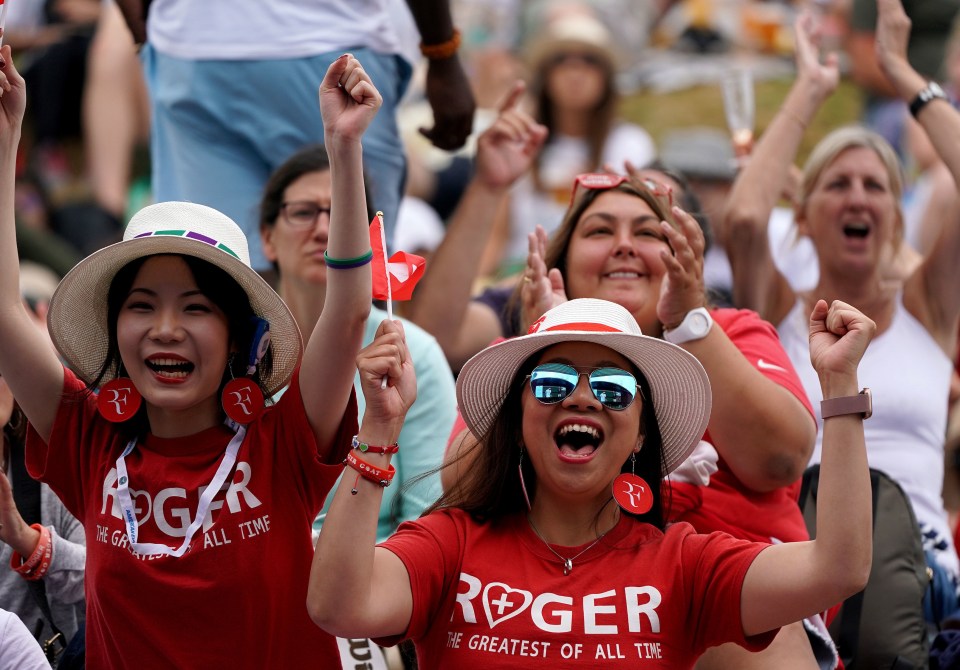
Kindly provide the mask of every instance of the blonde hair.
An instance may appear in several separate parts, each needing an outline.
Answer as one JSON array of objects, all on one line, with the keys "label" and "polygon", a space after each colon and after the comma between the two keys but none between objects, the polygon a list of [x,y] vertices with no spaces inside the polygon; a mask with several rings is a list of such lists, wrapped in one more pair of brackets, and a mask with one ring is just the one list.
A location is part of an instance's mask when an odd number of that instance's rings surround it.
[{"label": "blonde hair", "polygon": [[864,127],[856,125],[848,125],[832,131],[816,145],[804,165],[798,211],[804,210],[814,189],[822,174],[844,151],[855,148],[865,148],[874,152],[881,161],[887,174],[891,191],[895,201],[895,245],[902,241],[904,233],[903,218],[901,206],[904,179],[900,162],[894,150],[882,136]]}]

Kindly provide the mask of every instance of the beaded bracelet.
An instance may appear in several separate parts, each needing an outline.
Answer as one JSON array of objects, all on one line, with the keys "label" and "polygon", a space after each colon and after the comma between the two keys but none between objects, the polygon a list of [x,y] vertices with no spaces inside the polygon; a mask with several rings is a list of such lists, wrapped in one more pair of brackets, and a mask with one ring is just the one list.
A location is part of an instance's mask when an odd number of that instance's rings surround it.
[{"label": "beaded bracelet", "polygon": [[384,446],[375,446],[359,441],[358,436],[354,434],[351,445],[352,449],[358,450],[365,453],[392,454],[399,452],[399,446],[396,442],[390,445]]},{"label": "beaded bracelet", "polygon": [[441,60],[449,58],[457,52],[461,44],[461,34],[459,30],[454,28],[452,37],[446,41],[438,44],[428,45],[421,43],[419,48],[423,56],[430,60]]},{"label": "beaded bracelet", "polygon": [[351,490],[352,495],[358,494],[357,484],[360,476],[384,488],[389,486],[395,475],[396,471],[393,465],[388,465],[386,469],[380,468],[369,463],[361,459],[352,452],[347,452],[347,456],[344,462],[358,472],[358,475]]},{"label": "beaded bracelet", "polygon": [[34,550],[28,559],[24,560],[18,552],[12,552],[10,564],[11,568],[25,579],[29,581],[36,581],[45,576],[50,566],[52,555],[52,538],[50,529],[37,523],[30,526],[40,533],[40,538]]},{"label": "beaded bracelet", "polygon": [[351,269],[361,267],[371,262],[373,255],[372,249],[359,256],[352,258],[340,259],[332,258],[324,251],[323,256],[326,266],[333,269]]}]

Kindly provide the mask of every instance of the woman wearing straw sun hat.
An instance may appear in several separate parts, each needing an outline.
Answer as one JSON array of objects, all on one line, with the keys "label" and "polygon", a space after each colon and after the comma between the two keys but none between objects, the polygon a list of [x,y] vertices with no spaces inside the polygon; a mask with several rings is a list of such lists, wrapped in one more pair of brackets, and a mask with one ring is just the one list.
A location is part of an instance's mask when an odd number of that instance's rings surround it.
[{"label": "woman wearing straw sun hat", "polygon": [[[189,203],[160,203],[142,210],[130,222],[121,241],[86,258],[66,276],[50,303],[50,335],[70,370],[30,330],[18,296],[12,201],[14,163],[25,99],[23,83],[5,46],[0,67],[0,191],[4,199],[0,222],[0,370],[31,423],[27,446],[27,469],[51,486],[84,526],[88,550],[86,659],[89,667],[290,667],[320,656],[329,667],[338,665],[335,641],[312,625],[303,608],[311,551],[311,522],[340,472],[356,426],[352,360],[361,343],[370,294],[369,252],[359,140],[379,107],[381,98],[357,60],[346,54],[330,66],[320,87],[320,100],[336,195],[328,251],[332,266],[326,308],[304,349],[294,319],[277,295],[251,268],[245,238],[237,224],[213,209]],[[50,545],[41,535],[35,551],[24,559],[24,568],[41,570]],[[274,406],[265,408],[263,399],[287,384],[289,389]]]},{"label": "woman wearing straw sun hat", "polygon": [[[482,440],[474,477],[446,495],[420,520],[402,525],[393,537],[375,547],[375,529],[382,488],[390,476],[389,453],[370,453],[368,471],[338,488],[319,541],[310,580],[308,607],[317,624],[342,637],[372,636],[389,643],[411,637],[417,645],[420,667],[637,667],[689,668],[706,647],[732,641],[754,650],[767,646],[779,627],[829,607],[864,587],[871,566],[870,488],[860,410],[841,407],[857,395],[857,366],[876,326],[848,304],[818,302],[810,317],[810,357],[822,380],[824,395],[842,405],[825,428],[825,457],[820,492],[822,507],[816,540],[776,545],[739,540],[721,532],[699,535],[685,522],[665,528],[659,482],[692,452],[710,419],[711,393],[706,372],[693,355],[661,339],[644,336],[630,312],[613,302],[577,298],[551,309],[522,336],[488,347],[465,364],[457,380],[457,397],[468,427]],[[391,445],[416,392],[412,365],[399,326],[385,321],[376,340],[357,357],[367,405],[359,437],[370,445]]]}]

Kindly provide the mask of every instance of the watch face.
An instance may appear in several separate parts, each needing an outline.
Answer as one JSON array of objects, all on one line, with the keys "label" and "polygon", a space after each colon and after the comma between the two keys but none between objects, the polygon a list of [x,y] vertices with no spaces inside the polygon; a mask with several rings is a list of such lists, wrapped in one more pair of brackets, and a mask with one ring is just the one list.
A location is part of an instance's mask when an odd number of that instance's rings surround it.
[{"label": "watch face", "polygon": [[703,313],[694,313],[690,323],[690,329],[692,333],[698,336],[702,336],[706,334],[710,326],[709,320]]}]

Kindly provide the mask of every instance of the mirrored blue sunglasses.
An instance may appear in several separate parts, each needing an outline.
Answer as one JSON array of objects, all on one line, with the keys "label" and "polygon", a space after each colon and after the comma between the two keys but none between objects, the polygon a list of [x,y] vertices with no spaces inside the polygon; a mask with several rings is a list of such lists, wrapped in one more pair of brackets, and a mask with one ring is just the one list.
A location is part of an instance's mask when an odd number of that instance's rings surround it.
[{"label": "mirrored blue sunglasses", "polygon": [[580,376],[587,376],[591,391],[598,401],[609,409],[617,411],[624,410],[632,404],[638,392],[642,393],[633,374],[624,370],[613,367],[591,368],[589,372],[581,372],[572,366],[564,363],[546,363],[536,366],[528,377],[534,397],[543,404],[555,404],[561,402],[573,392],[579,382]]}]

